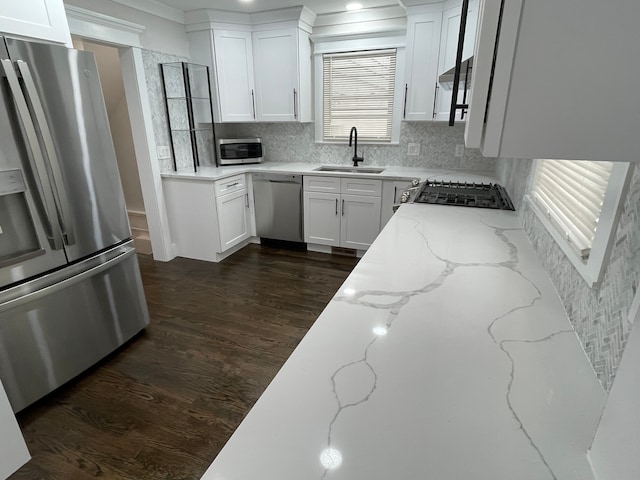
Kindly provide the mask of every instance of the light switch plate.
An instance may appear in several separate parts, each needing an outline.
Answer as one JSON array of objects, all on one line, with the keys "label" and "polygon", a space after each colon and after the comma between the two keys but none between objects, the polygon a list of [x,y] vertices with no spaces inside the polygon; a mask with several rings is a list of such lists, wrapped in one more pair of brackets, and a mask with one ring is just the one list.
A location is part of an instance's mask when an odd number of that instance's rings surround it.
[{"label": "light switch plate", "polygon": [[456,144],[455,149],[455,157],[462,157],[464,154],[465,147],[464,144]]},{"label": "light switch plate", "polygon": [[419,156],[420,150],[420,144],[418,143],[409,143],[408,146],[407,155],[410,156]]},{"label": "light switch plate", "polygon": [[169,146],[158,146],[156,147],[157,151],[157,157],[160,159],[164,159],[171,158]]}]

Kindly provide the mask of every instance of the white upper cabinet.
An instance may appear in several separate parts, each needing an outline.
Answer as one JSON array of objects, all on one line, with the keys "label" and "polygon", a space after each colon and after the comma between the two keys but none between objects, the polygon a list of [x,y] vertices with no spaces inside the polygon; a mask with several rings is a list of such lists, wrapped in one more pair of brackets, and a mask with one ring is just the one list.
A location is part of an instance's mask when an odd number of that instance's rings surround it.
[{"label": "white upper cabinet", "polygon": [[[279,22],[276,15],[300,13],[300,7],[276,13],[267,12],[261,17],[266,23],[250,24],[254,17],[233,16],[224,23],[208,22],[203,28],[201,22],[187,28],[192,62],[208,65],[212,68],[212,96],[214,103],[215,122],[310,122],[312,118],[311,47],[309,36],[310,27],[300,28],[306,23],[294,21],[289,17]],[[243,24],[234,24],[231,20],[248,22]],[[215,11],[209,11],[210,15],[214,16]]]},{"label": "white upper cabinet", "polygon": [[292,122],[296,121],[307,122],[311,120],[310,104],[311,100],[310,69],[310,47],[308,35],[296,28],[253,32],[254,65],[255,71],[256,97],[256,113],[258,121],[271,122],[277,122],[281,121]]},{"label": "white upper cabinet", "polygon": [[256,111],[252,43],[252,32],[224,30],[213,30],[214,44],[214,55],[217,89],[215,97],[219,105],[220,120],[224,122],[253,122],[256,118]]},{"label": "white upper cabinet", "polygon": [[434,115],[434,104],[438,70],[438,57],[442,20],[442,12],[411,15],[408,17],[407,36],[407,56],[405,76],[405,92],[403,110],[403,120],[418,121],[432,120]]},{"label": "white upper cabinet", "polygon": [[[462,5],[458,4],[443,11],[442,18],[442,26],[438,66],[438,75],[443,73],[455,67],[458,43]],[[462,60],[466,60],[473,55],[474,51],[478,12],[478,0],[470,0],[468,9]],[[448,121],[451,107],[451,90],[438,84],[435,114],[434,120]],[[458,103],[463,103],[465,92],[461,89],[458,96]],[[462,112],[460,109],[455,116],[457,121],[462,120]]]},{"label": "white upper cabinet", "polygon": [[[538,0],[532,1],[512,0],[504,3],[501,26],[499,22],[501,0],[484,0],[480,13],[475,51],[470,110],[466,125],[465,140],[467,147],[479,147],[485,156],[629,161],[640,162],[637,133],[640,122],[640,97],[637,93],[640,64],[637,60],[640,32],[636,22],[640,17],[640,3],[636,0],[615,0],[600,2]],[[492,83],[492,67],[495,50],[495,65]]]},{"label": "white upper cabinet", "polygon": [[64,44],[70,47],[72,45],[63,0],[3,0],[0,10],[0,34],[4,33],[18,36],[44,40]]}]

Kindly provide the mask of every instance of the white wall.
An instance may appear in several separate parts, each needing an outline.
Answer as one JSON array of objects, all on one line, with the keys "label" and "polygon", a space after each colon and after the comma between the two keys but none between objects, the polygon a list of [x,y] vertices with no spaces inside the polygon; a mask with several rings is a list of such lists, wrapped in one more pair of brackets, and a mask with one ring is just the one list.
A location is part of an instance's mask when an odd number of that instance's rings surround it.
[{"label": "white wall", "polygon": [[113,17],[142,25],[147,28],[140,34],[140,41],[143,49],[185,56],[189,57],[189,50],[184,25],[178,21],[170,20],[135,9],[111,0],[65,0],[65,4],[75,6]]},{"label": "white wall", "polygon": [[117,159],[127,210],[145,211],[133,140],[125,95],[118,49],[113,47],[100,45],[86,41],[78,42],[74,37],[74,46],[93,53],[96,57],[101,82]]},{"label": "white wall", "polygon": [[640,298],[640,291],[638,289],[631,310],[630,321],[634,322],[632,329],[600,422],[590,453],[590,460],[598,480],[636,480],[640,478],[640,367]]}]

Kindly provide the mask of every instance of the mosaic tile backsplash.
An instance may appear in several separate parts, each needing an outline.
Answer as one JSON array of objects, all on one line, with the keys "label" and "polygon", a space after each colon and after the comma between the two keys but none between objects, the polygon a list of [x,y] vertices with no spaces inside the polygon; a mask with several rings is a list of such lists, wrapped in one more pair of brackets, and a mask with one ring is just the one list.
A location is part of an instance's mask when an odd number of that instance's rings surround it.
[{"label": "mosaic tile backsplash", "polygon": [[[160,63],[178,62],[187,61],[187,58],[148,50],[142,50],[142,55],[145,73],[146,82],[152,117],[153,128],[157,146],[169,146],[170,144],[168,121],[165,108],[164,97],[160,67]],[[190,143],[186,142],[184,147],[180,146],[176,146],[176,155],[179,169],[186,169],[192,164],[192,160],[190,156],[185,154],[187,146],[190,150]],[[173,170],[173,163],[171,158],[166,159],[158,159],[161,172],[168,172]]]},{"label": "mosaic tile backsplash", "polygon": [[[454,157],[456,144],[464,144],[464,125],[449,126],[443,123],[402,122],[400,141],[400,145],[358,145],[358,154],[365,157],[363,165],[426,167],[494,172],[496,168],[496,158],[483,158],[477,149],[466,149],[462,157]],[[249,123],[247,124],[216,124],[216,136],[220,138],[231,137],[262,137],[266,156],[264,161],[288,161],[329,164],[349,164],[354,150],[346,145],[332,144],[318,144],[314,142],[314,124],[280,123]],[[420,156],[407,156],[408,143],[420,143]]]},{"label": "mosaic tile backsplash", "polygon": [[512,195],[512,199],[521,206],[520,216],[529,239],[538,253],[541,262],[549,274],[563,302],[568,315],[605,390],[610,390],[631,329],[629,311],[640,282],[640,167],[635,169],[617,228],[613,247],[609,257],[602,283],[593,289],[588,286],[538,218],[528,202],[522,199],[527,187],[531,160],[499,159],[497,174]]}]

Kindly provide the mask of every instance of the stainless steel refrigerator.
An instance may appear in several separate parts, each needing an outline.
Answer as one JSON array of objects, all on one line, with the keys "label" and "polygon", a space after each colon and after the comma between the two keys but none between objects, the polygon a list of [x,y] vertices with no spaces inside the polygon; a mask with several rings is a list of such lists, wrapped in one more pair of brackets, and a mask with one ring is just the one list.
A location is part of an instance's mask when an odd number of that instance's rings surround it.
[{"label": "stainless steel refrigerator", "polygon": [[135,335],[150,322],[131,234],[101,87],[93,54],[61,47],[0,37],[0,375],[14,411],[19,411],[77,375]]}]

